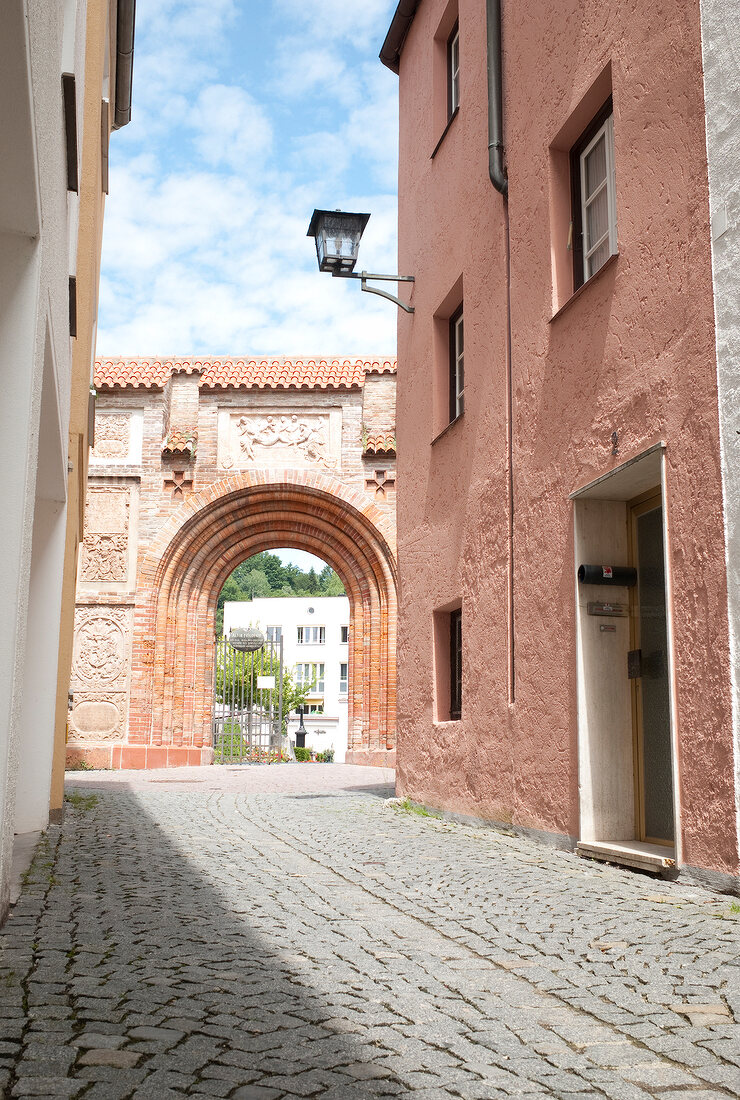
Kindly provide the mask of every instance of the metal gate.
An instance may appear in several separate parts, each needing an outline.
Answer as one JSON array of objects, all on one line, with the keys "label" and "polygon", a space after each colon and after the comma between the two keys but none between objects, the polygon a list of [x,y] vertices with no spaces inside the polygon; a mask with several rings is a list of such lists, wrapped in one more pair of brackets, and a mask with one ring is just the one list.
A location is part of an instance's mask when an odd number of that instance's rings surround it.
[{"label": "metal gate", "polygon": [[216,764],[274,763],[287,758],[287,736],[283,729],[283,640],[266,640],[259,630],[250,628],[246,630],[233,630],[228,638],[217,638],[215,644],[213,705],[213,744]]}]

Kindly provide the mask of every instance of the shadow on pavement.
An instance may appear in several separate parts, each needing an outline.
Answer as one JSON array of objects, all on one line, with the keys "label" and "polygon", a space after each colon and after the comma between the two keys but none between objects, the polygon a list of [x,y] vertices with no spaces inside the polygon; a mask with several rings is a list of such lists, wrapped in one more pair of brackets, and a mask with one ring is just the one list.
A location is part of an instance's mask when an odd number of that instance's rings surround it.
[{"label": "shadow on pavement", "polygon": [[260,840],[200,823],[192,798],[157,791],[157,821],[149,810],[155,792],[131,794],[122,789],[99,794],[86,790],[71,800],[55,853],[47,841],[42,845],[17,908],[0,933],[0,1015],[16,1023],[34,1052],[16,1063],[5,1094],[28,1095],[79,1095],[72,1081],[101,1083],[86,1095],[166,1097],[197,1093],[250,1100],[319,1095],[328,1100],[399,1095],[406,1091],[385,1066],[372,1063],[383,1052],[363,1041],[362,1013],[368,1011],[366,1027],[378,1024],[377,1000],[358,994],[358,974],[341,965],[332,979],[332,916],[315,911],[308,926],[301,921],[306,888],[267,837],[264,860],[259,857]]}]

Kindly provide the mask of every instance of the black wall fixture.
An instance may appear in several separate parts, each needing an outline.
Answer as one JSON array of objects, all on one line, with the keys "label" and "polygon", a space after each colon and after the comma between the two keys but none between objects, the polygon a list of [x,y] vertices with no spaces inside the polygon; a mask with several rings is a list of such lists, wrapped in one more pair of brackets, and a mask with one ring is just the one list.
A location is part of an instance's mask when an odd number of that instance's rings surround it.
[{"label": "black wall fixture", "polygon": [[579,583],[603,585],[614,585],[626,587],[634,587],[637,582],[637,571],[634,567],[583,564],[579,566],[577,575]]}]

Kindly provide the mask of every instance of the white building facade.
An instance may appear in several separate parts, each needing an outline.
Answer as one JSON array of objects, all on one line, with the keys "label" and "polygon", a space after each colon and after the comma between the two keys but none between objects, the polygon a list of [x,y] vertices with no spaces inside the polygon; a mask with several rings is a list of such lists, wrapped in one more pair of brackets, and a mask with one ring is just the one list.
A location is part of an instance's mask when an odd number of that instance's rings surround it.
[{"label": "white building facade", "polygon": [[[298,684],[310,684],[304,723],[307,732],[306,747],[322,752],[333,747],[335,762],[344,762],[348,741],[348,699],[349,601],[346,596],[336,597],[296,597],[258,598],[248,601],[227,601],[224,606],[224,633],[227,637],[231,629],[253,626],[262,630],[268,640],[277,641],[282,637],[284,667]],[[294,738],[299,722],[297,715],[290,715],[288,727],[290,736]]]}]

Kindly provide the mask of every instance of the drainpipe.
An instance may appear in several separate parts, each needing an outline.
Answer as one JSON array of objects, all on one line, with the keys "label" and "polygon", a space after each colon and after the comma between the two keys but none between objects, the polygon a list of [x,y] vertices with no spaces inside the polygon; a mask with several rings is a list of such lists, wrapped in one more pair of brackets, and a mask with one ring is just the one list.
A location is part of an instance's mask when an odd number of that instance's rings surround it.
[{"label": "drainpipe", "polygon": [[117,0],[115,95],[113,129],[116,130],[128,124],[131,120],[135,11],[136,0]]},{"label": "drainpipe", "polygon": [[487,54],[488,100],[489,174],[494,187],[506,198],[508,191],[508,181],[504,170],[502,68],[501,23],[501,0],[486,0],[487,22]]},{"label": "drainpipe", "polygon": [[508,528],[507,535],[508,551],[507,580],[508,644],[508,701],[511,706],[515,701],[515,614],[514,591],[514,488],[513,465],[513,404],[510,235],[508,204],[508,180],[504,166],[501,17],[501,0],[486,0],[487,30],[488,124],[489,173],[492,184],[503,197],[506,248],[505,256],[507,312],[506,351],[506,423]]}]

